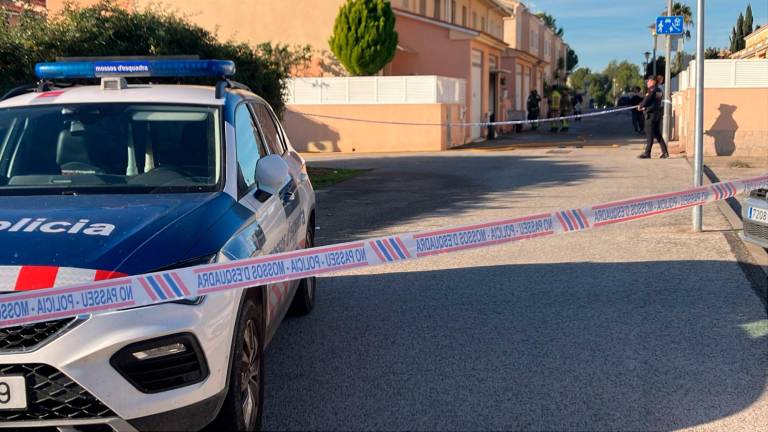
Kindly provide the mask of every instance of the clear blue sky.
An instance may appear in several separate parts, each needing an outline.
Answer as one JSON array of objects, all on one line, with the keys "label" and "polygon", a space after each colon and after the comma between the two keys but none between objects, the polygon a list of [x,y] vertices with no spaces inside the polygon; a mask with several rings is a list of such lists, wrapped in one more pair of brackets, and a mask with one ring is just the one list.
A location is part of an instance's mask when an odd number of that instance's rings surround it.
[{"label": "clear blue sky", "polygon": [[[534,0],[525,2],[532,10],[548,12],[556,18],[558,25],[565,29],[565,39],[579,56],[579,66],[585,66],[598,71],[603,69],[611,59],[626,60],[639,64],[643,63],[643,52],[651,51],[652,43],[648,26],[655,22],[655,18],[666,6],[666,0]],[[768,0],[705,0],[705,46],[728,47],[730,33],[740,12],[744,11],[751,2],[755,25],[768,25]],[[695,27],[691,39],[684,44],[687,52],[695,51]],[[696,0],[688,0],[687,4],[691,5],[695,21],[696,7]]]}]

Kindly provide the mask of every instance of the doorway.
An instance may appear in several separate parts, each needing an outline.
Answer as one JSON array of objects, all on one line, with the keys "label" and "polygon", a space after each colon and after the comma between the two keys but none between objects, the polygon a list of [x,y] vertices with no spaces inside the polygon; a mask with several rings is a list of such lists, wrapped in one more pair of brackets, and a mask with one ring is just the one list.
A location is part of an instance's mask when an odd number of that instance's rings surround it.
[{"label": "doorway", "polygon": [[[483,68],[482,59],[483,55],[481,51],[473,50],[472,53],[471,90],[470,118],[472,123],[480,123],[482,120],[482,74]],[[473,140],[481,138],[481,127],[477,124],[473,124],[470,129],[470,138]]]}]

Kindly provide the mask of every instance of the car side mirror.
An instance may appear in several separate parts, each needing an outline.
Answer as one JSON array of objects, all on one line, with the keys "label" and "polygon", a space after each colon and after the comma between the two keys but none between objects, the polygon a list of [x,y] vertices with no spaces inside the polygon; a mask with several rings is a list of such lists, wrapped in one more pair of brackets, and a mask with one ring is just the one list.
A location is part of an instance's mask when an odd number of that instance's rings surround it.
[{"label": "car side mirror", "polygon": [[289,174],[289,168],[286,162],[278,155],[269,155],[258,160],[255,170],[255,179],[259,190],[275,195],[285,183],[286,178]]}]

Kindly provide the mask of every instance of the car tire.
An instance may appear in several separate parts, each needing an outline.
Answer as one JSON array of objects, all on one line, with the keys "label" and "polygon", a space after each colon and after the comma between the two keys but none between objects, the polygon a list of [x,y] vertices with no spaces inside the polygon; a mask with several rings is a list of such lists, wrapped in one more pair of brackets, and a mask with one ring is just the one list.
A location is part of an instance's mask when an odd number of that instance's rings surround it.
[{"label": "car tire", "polygon": [[261,430],[264,388],[264,360],[263,355],[264,341],[263,332],[264,326],[261,309],[252,299],[246,299],[242,307],[235,334],[228,383],[228,391],[222,406],[216,418],[206,430],[213,431],[257,431]]},{"label": "car tire", "polygon": [[[314,309],[316,298],[316,286],[317,282],[316,277],[309,277],[301,280],[297,289],[290,307],[291,314],[301,316],[309,314]],[[314,230],[311,226],[307,231],[305,245],[306,248],[310,248],[314,247]]]}]

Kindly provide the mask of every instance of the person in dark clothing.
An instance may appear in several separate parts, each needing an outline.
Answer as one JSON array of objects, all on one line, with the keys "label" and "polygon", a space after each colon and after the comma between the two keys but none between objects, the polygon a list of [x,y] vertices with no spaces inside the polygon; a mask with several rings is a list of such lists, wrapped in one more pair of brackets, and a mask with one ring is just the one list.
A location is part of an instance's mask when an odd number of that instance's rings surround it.
[{"label": "person in dark clothing", "polygon": [[[633,110],[631,113],[633,127],[635,132],[642,133],[644,132],[644,124],[643,113],[639,110]],[[630,106],[638,106],[643,102],[643,98],[640,87],[634,87],[632,95],[630,98]]]},{"label": "person in dark clothing", "polygon": [[654,137],[658,142],[662,150],[661,159],[669,158],[667,147],[661,132],[661,125],[663,114],[662,100],[658,96],[658,91],[656,78],[650,78],[647,82],[647,90],[644,98],[638,106],[638,110],[645,113],[646,146],[644,151],[638,158],[646,159],[651,157],[651,153]]},{"label": "person in dark clothing", "polygon": [[[540,106],[541,98],[538,93],[535,89],[531,91],[527,101],[528,120],[538,120],[540,113]],[[531,125],[531,129],[535,131],[538,127],[538,122],[532,122]]]}]

